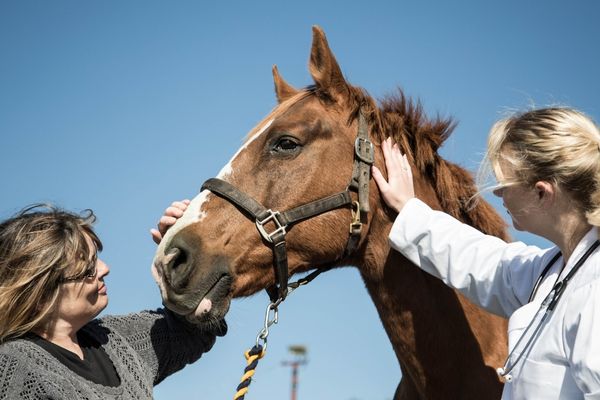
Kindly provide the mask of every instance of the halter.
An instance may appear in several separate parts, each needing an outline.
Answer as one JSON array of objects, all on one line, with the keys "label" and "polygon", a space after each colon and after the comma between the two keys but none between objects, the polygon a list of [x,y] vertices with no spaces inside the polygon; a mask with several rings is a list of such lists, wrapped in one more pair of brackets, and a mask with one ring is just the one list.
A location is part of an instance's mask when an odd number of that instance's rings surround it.
[{"label": "halter", "polygon": [[[369,141],[367,124],[363,112],[359,110],[358,130],[354,145],[354,161],[352,178],[346,190],[305,204],[282,212],[272,210],[265,207],[250,196],[229,183],[218,178],[211,178],[204,182],[201,190],[208,190],[219,195],[235,205],[253,219],[262,238],[272,247],[273,255],[273,264],[275,272],[275,283],[266,290],[272,302],[278,304],[285,299],[288,293],[288,280],[289,276],[286,245],[286,233],[296,223],[345,206],[351,206],[352,218],[349,229],[350,235],[343,255],[350,255],[356,250],[361,236],[362,224],[366,222],[369,209],[369,190],[370,168],[374,161],[374,151],[373,144]],[[358,193],[358,201],[353,201],[350,191]],[[310,281],[318,275],[322,270],[311,273]],[[269,223],[275,228],[269,232],[265,226]]]}]

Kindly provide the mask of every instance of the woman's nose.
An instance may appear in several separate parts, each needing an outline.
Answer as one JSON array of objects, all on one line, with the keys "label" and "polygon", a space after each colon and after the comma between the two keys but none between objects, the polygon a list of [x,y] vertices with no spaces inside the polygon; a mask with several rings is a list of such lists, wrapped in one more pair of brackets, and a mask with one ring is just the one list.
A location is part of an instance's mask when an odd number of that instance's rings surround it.
[{"label": "woman's nose", "polygon": [[98,278],[104,277],[105,276],[109,274],[110,270],[109,266],[103,261],[99,259],[97,261],[97,272]]}]

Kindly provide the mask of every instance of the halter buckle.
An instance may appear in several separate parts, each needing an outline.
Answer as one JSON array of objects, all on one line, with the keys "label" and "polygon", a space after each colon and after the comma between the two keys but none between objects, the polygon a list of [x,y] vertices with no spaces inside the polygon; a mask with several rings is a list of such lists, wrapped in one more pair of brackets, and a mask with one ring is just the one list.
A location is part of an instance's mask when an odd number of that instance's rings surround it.
[{"label": "halter buckle", "polygon": [[[268,242],[273,243],[273,236],[280,233],[285,236],[286,230],[287,225],[282,225],[279,219],[280,212],[276,211],[272,211],[270,208],[266,211],[268,214],[264,219],[260,220],[257,219],[255,223],[258,230],[263,238]],[[270,233],[266,231],[264,225],[272,220],[275,225],[276,229]]]},{"label": "halter buckle", "polygon": [[356,137],[354,146],[355,148],[355,155],[363,162],[370,165],[374,164],[374,147],[372,142],[367,139],[369,138]]}]

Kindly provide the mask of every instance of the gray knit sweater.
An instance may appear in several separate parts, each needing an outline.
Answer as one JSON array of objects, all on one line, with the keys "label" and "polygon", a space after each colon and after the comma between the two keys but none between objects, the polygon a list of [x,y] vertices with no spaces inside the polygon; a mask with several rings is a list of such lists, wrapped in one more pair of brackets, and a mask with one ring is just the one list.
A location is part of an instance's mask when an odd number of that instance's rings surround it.
[{"label": "gray knit sweater", "polygon": [[166,377],[198,359],[213,346],[216,338],[225,334],[226,328],[224,321],[208,326],[195,326],[167,311],[160,309],[154,312],[149,311],[123,316],[108,316],[91,322],[83,328],[86,332],[100,343],[112,361],[121,381],[119,387],[108,387],[91,382],[73,372],[36,344],[24,339],[16,339],[0,345],[0,400],[37,399],[70,400],[153,399],[153,387]]}]

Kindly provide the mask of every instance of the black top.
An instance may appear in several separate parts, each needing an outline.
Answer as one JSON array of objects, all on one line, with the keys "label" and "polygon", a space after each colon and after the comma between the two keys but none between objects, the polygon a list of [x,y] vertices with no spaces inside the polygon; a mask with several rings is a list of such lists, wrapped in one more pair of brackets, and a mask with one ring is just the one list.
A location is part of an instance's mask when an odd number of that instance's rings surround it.
[{"label": "black top", "polygon": [[84,360],[80,359],[78,355],[64,348],[46,340],[35,334],[29,334],[24,336],[24,338],[38,345],[44,349],[72,371],[84,378],[95,383],[110,387],[117,387],[120,383],[120,379],[109,356],[100,345],[92,338],[81,331],[77,333],[78,341],[84,356]]}]

